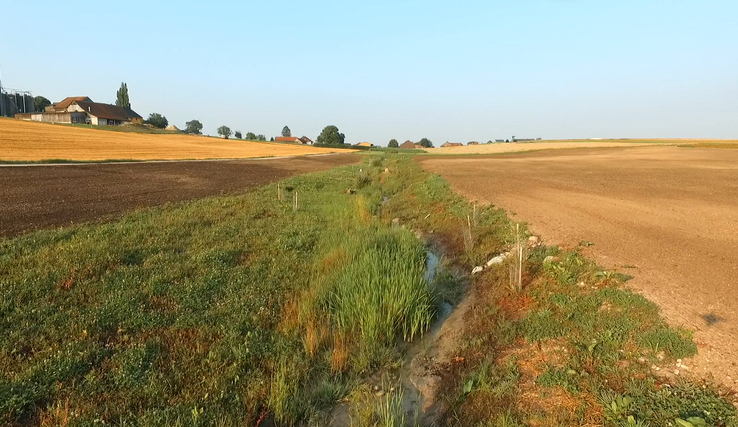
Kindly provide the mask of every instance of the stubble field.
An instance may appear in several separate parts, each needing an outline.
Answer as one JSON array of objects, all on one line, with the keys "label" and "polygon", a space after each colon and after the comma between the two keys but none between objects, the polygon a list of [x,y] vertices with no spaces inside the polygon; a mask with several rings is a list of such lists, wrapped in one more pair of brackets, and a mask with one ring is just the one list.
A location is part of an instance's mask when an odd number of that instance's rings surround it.
[{"label": "stubble field", "polygon": [[470,200],[492,203],[513,213],[516,220],[528,222],[533,230],[542,234],[547,243],[580,248],[602,265],[633,276],[632,286],[659,305],[669,321],[696,331],[695,340],[700,349],[700,355],[686,363],[688,371],[715,375],[719,382],[733,387],[738,381],[738,318],[735,313],[738,290],[735,280],[738,262],[738,151],[666,146],[552,151],[484,157],[417,157],[426,170],[439,174],[451,183],[452,188]]},{"label": "stubble field", "polygon": [[21,121],[14,119],[0,119],[0,161],[40,161],[57,159],[82,161],[125,160],[225,159],[322,154],[337,152],[333,149],[297,145],[222,139],[184,135],[168,135],[105,131],[42,123]]}]

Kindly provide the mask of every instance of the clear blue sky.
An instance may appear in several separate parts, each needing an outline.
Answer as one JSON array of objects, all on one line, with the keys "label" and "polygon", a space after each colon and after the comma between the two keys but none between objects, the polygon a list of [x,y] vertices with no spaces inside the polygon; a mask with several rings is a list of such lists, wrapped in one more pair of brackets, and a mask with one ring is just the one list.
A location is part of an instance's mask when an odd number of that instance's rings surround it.
[{"label": "clear blue sky", "polygon": [[0,67],[4,87],[28,90],[57,102],[67,96],[89,95],[95,101],[113,103],[121,81],[127,82],[133,109],[143,116],[159,111],[180,128],[190,119],[199,119],[211,135],[223,123],[235,130],[277,135],[285,124],[296,134],[315,138],[324,126],[335,123],[351,142],[368,141],[384,145],[391,138],[416,140],[426,136],[435,143],[517,137],[569,138],[606,137],[693,137],[738,138],[738,0],[635,0],[375,1],[182,1],[178,2],[4,1],[0,7]]}]

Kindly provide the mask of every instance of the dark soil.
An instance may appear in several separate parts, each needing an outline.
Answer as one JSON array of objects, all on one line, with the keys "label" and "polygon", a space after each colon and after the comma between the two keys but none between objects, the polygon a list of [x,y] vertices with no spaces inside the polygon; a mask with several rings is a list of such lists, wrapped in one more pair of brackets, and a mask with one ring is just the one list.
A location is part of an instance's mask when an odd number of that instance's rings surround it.
[{"label": "dark soil", "polygon": [[361,158],[354,154],[341,154],[272,159],[225,161],[203,161],[123,164],[110,163],[75,165],[0,167],[0,238],[16,236],[34,230],[102,219],[109,219],[124,212],[139,208],[224,194],[238,193],[294,175],[327,169],[358,162]]}]

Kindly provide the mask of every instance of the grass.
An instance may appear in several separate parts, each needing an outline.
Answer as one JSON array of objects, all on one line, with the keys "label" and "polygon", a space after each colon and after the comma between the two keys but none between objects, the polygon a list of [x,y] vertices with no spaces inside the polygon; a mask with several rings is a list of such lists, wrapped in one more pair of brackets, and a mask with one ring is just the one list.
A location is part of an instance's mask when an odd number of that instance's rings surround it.
[{"label": "grass", "polygon": [[284,424],[313,419],[317,425],[334,402],[349,391],[361,373],[370,372],[398,358],[397,340],[409,340],[423,332],[435,314],[436,298],[424,277],[425,248],[410,231],[392,228],[377,217],[382,197],[380,166],[364,166],[370,182],[355,194],[344,194],[360,174],[355,166],[284,180],[280,187],[300,193],[300,209],[276,199],[276,183],[246,195],[214,198],[139,211],[110,223],[82,225],[0,241],[0,328],[5,331],[0,340],[0,424],[40,425],[43,420],[69,416],[75,426],[99,422],[144,425],[240,425],[254,422],[265,414]]},{"label": "grass", "polygon": [[[422,172],[409,156],[368,153],[363,164],[292,178],[278,183],[282,192],[299,192],[299,209],[293,208],[291,193],[279,202],[275,183],[245,195],[212,198],[133,212],[113,222],[38,232],[0,242],[0,330],[0,402],[0,423],[8,425],[94,425],[99,423],[142,426],[253,425],[269,417],[280,425],[324,425],[336,402],[348,399],[355,425],[380,426],[414,425],[401,408],[402,396],[398,391],[378,398],[364,380],[397,365],[402,356],[399,344],[424,334],[443,300],[459,300],[468,280],[442,272],[431,284],[425,276],[426,249],[415,230],[441,248],[452,270],[467,271],[510,247],[516,231],[504,212],[491,206],[475,206],[454,193],[442,178]],[[468,314],[459,351],[460,361],[439,371],[444,385],[441,398],[447,403],[444,425],[505,426],[532,425],[627,425],[628,420],[658,426],[698,417],[713,425],[736,425],[735,409],[711,385],[655,376],[651,364],[666,365],[697,351],[688,331],[668,327],[660,317],[656,305],[622,288],[624,276],[600,269],[577,252],[542,246],[529,252],[524,264],[523,292],[509,290],[507,264],[486,270],[468,285],[476,307]]]},{"label": "grass", "polygon": [[[658,376],[651,365],[667,367],[675,360],[691,356],[698,352],[689,331],[668,326],[660,316],[658,307],[641,296],[621,288],[626,277],[615,273],[607,274],[575,250],[563,251],[556,248],[539,247],[532,251],[527,259],[526,288],[520,293],[505,290],[505,272],[489,270],[477,285],[500,290],[486,300],[470,322],[463,354],[470,362],[455,374],[457,389],[446,398],[455,402],[452,411],[458,417],[480,423],[491,416],[512,416],[514,421],[526,425],[676,425],[677,420],[700,419],[710,425],[725,426],[738,424],[736,410],[713,385],[687,379]],[[473,396],[468,395],[468,378],[475,378],[489,371],[490,357],[498,367],[515,362],[520,374],[510,396],[502,396],[491,391]]]}]

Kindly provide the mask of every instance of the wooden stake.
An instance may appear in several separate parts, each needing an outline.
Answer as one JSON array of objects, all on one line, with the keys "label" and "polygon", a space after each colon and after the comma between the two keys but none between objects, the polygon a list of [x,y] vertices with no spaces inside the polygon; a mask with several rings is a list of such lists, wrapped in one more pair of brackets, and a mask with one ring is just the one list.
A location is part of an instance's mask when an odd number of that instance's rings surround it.
[{"label": "wooden stake", "polygon": [[518,273],[517,282],[518,290],[522,290],[522,271],[523,251],[523,247],[521,243],[519,227],[519,223],[516,224],[518,247]]}]

